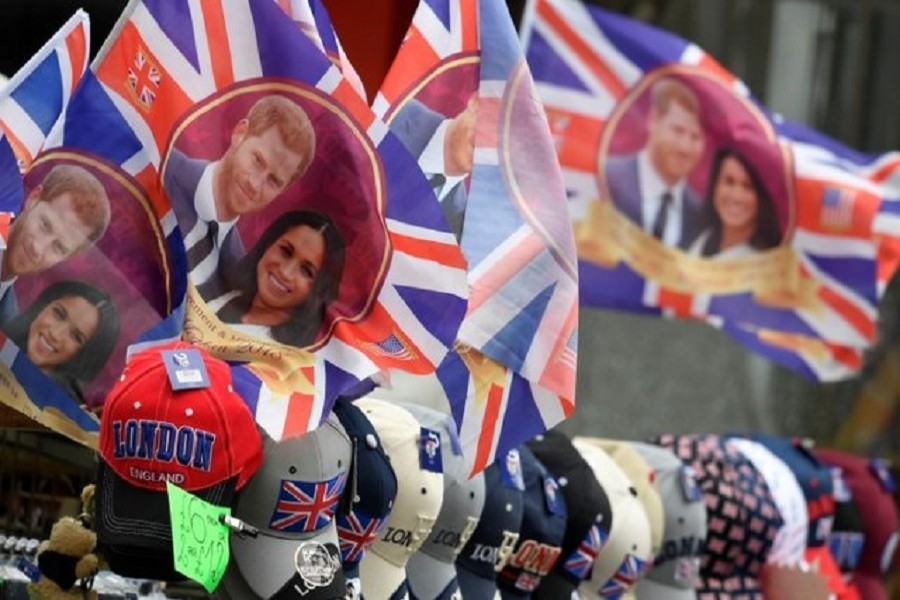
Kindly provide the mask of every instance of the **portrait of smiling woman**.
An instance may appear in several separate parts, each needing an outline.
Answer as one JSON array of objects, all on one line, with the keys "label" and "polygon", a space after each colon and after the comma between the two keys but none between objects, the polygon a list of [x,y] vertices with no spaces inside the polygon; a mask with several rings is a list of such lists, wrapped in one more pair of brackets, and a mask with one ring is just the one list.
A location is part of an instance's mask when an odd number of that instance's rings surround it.
[{"label": "portrait of smiling woman", "polygon": [[307,346],[313,343],[325,317],[325,309],[337,296],[345,261],[345,245],[335,225],[329,217],[319,212],[302,210],[284,213],[266,229],[253,248],[236,266],[229,280],[231,291],[209,302],[209,306],[219,318],[243,333],[295,346]]},{"label": "portrait of smiling woman", "polygon": [[120,320],[109,294],[90,284],[78,281],[60,281],[47,286],[27,309],[12,319],[4,328],[8,336],[23,350],[30,361],[72,395],[81,400],[83,396],[82,386],[92,381],[108,361],[119,335]]},{"label": "portrait of smiling woman", "polygon": [[721,148],[715,155],[708,185],[705,205],[706,219],[711,225],[698,236],[689,249],[689,253],[696,256],[723,258],[737,258],[751,255],[778,246],[781,238],[777,217],[772,199],[757,172],[744,155],[731,148]]}]

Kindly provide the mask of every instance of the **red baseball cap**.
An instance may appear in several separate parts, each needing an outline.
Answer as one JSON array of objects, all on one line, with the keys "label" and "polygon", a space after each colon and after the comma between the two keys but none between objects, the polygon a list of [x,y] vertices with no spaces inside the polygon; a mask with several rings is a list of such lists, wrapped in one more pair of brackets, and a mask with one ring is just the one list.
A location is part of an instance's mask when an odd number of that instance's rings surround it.
[{"label": "red baseball cap", "polygon": [[[248,481],[262,461],[262,439],[250,410],[233,388],[230,367],[197,347],[182,341],[143,350],[132,357],[106,399],[100,429],[99,445],[100,457],[97,491],[97,526],[98,540],[114,572],[126,576],[159,579],[179,579],[171,563],[171,533],[166,484],[170,482],[216,505],[229,506],[236,491]],[[166,362],[202,362],[189,367],[199,373],[205,369],[208,383],[205,387],[174,390]]]},{"label": "red baseball cap", "polygon": [[892,482],[889,474],[883,468],[883,463],[878,460],[829,449],[816,449],[816,454],[823,462],[841,468],[844,479],[862,518],[864,541],[859,562],[852,574],[851,582],[865,600],[888,600],[885,584],[885,579],[900,537],[900,514],[892,496]]}]

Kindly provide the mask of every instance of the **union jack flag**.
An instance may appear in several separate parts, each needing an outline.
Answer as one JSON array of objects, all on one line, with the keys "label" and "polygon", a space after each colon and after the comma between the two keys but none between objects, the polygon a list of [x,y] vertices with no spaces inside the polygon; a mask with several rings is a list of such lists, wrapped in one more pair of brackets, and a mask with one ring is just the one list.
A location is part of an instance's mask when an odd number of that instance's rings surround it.
[{"label": "union jack flag", "polygon": [[22,171],[26,170],[44,145],[47,138],[53,135],[54,126],[65,111],[69,100],[87,68],[89,52],[89,17],[84,11],[78,10],[54,35],[5,85],[0,93],[0,128],[12,147]]},{"label": "union jack flag", "polygon": [[0,136],[0,211],[3,216],[0,220],[0,234],[3,240],[3,248],[5,248],[11,222],[17,211],[21,208],[24,196],[24,184],[17,159],[6,137]]},{"label": "union jack flag", "polygon": [[339,515],[337,521],[338,534],[343,564],[356,563],[362,560],[366,550],[377,537],[380,531],[387,521],[382,519],[367,517],[359,511],[352,511],[345,516]]},{"label": "union jack flag", "polygon": [[134,97],[145,110],[149,110],[156,96],[156,91],[159,87],[161,81],[161,77],[158,69],[152,62],[148,60],[145,51],[138,49],[135,56],[133,65],[128,68],[127,75],[128,84]]},{"label": "union jack flag", "polygon": [[568,558],[562,566],[565,570],[580,580],[587,579],[595,559],[602,549],[609,534],[597,525],[592,525],[577,549]]},{"label": "union jack flag", "polygon": [[[770,112],[753,98],[746,86],[695,44],[627,18],[571,0],[531,0],[526,8],[522,31],[523,45],[548,117],[562,167],[578,240],[581,298],[585,305],[704,320],[734,336],[751,349],[819,381],[844,378],[860,370],[862,354],[875,338],[877,307],[885,286],[900,264],[900,159],[897,152],[876,156],[864,155]],[[723,144],[739,148],[758,163],[755,169],[766,172],[766,190],[774,199],[782,242],[775,253],[787,268],[778,273],[752,270],[775,288],[713,288],[656,272],[632,256],[610,253],[609,239],[624,235],[631,241],[640,238],[604,212],[610,198],[607,154],[616,158],[641,147],[644,126],[637,121],[653,83],[671,74],[694,84],[702,104],[704,96],[721,99],[716,108],[700,113],[707,147],[699,165],[710,165],[715,148]],[[709,168],[696,168],[687,181],[698,190],[705,189]],[[683,274],[688,263],[671,248],[665,248],[674,268]],[[741,127],[715,119],[725,112],[738,117]],[[789,279],[796,285],[779,287],[776,280]],[[603,230],[602,223],[616,223],[612,231]]]},{"label": "union jack flag", "polygon": [[319,482],[309,482],[290,480],[282,480],[277,502],[270,521],[271,528],[293,533],[317,531],[327,525],[333,518],[337,504],[341,498],[346,480],[346,473],[342,472],[330,480]]},{"label": "union jack flag", "polygon": [[[154,209],[176,251],[183,243],[178,221],[159,180],[177,129],[190,112],[219,92],[254,83],[300,86],[319,102],[333,104],[346,125],[358,133],[367,156],[374,157],[373,180],[381,187],[380,204],[368,208],[377,218],[385,238],[380,284],[376,290],[357,290],[358,284],[341,280],[341,289],[356,290],[368,309],[357,318],[334,319],[327,340],[301,368],[268,363],[255,370],[257,395],[248,400],[265,416],[266,429],[279,437],[317,426],[341,391],[387,367],[421,373],[433,372],[453,344],[467,304],[466,259],[435,204],[419,201],[428,190],[425,177],[410,179],[412,161],[386,127],[321,48],[304,36],[283,10],[289,3],[266,0],[238,0],[222,3],[187,0],[132,0],[93,63],[92,99],[114,108],[117,143],[89,139],[81,130],[83,119],[66,118],[67,142],[95,151],[98,146],[149,191]],[[161,336],[193,318],[185,280],[177,281],[173,289],[181,294],[177,312],[149,336]],[[225,359],[263,361],[260,353],[245,357],[209,349]],[[395,346],[365,343],[400,340],[405,348],[397,354]],[[363,185],[348,177],[348,186]],[[290,388],[294,381],[303,389]]]},{"label": "union jack flag", "polygon": [[[456,342],[470,358],[495,365],[490,374],[468,371],[471,361],[448,356],[438,376],[450,400],[471,473],[479,472],[505,451],[561,421],[572,413],[577,357],[577,265],[562,181],[545,117],[533,108],[537,103],[530,74],[522,56],[507,9],[502,3],[486,0],[437,0],[419,3],[404,42],[372,104],[426,170],[427,153],[413,149],[419,144],[404,135],[405,111],[419,105],[446,119],[458,114],[472,97],[477,98],[477,123],[460,242],[468,262],[469,305]],[[310,0],[315,26],[322,40],[338,39],[319,0]],[[354,71],[342,57],[342,72]]]},{"label": "union jack flag", "polygon": [[607,598],[617,598],[632,588],[637,581],[642,577],[651,564],[649,561],[643,561],[628,553],[616,573],[603,585],[599,591],[600,596]]}]

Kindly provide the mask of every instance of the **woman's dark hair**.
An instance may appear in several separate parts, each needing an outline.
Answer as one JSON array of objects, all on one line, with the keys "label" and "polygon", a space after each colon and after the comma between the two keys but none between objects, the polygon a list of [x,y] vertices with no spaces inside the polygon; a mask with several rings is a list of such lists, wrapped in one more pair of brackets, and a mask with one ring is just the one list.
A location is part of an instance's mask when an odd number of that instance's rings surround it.
[{"label": "woman's dark hair", "polygon": [[59,382],[70,393],[81,394],[77,382],[87,383],[93,380],[106,364],[117,342],[120,329],[120,322],[118,314],[108,293],[90,284],[79,281],[58,281],[46,287],[28,308],[13,318],[3,329],[21,350],[27,348],[29,330],[33,321],[51,302],[66,297],[80,297],[96,308],[98,313],[98,323],[96,332],[89,338],[81,349],[68,361],[52,367],[48,375]]},{"label": "woman's dark hair", "polygon": [[241,296],[223,306],[219,311],[219,316],[224,322],[239,323],[244,313],[248,311],[257,292],[257,264],[267,250],[284,234],[289,230],[302,225],[308,226],[321,234],[325,244],[323,263],[317,274],[310,292],[305,301],[291,311],[291,317],[285,322],[271,328],[273,338],[280,343],[303,347],[313,343],[324,319],[326,306],[337,298],[345,260],[345,245],[337,228],[329,217],[320,212],[305,210],[283,213],[267,228],[251,250],[238,262],[229,278],[231,288],[242,292]]},{"label": "woman's dark hair", "polygon": [[749,245],[756,250],[765,250],[778,246],[781,240],[781,234],[773,202],[757,171],[742,154],[732,148],[726,147],[718,150],[714,157],[705,200],[706,222],[711,223],[711,232],[701,250],[701,256],[710,256],[721,252],[722,222],[714,203],[715,190],[725,158],[733,158],[739,162],[748,174],[757,197],[757,211],[754,231],[749,241]]}]

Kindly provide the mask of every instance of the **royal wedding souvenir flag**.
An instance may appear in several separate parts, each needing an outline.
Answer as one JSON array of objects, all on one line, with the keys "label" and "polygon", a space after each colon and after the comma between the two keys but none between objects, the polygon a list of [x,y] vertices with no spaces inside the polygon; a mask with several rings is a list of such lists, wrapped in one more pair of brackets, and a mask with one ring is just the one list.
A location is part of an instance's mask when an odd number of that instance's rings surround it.
[{"label": "royal wedding souvenir flag", "polygon": [[[437,376],[458,426],[472,474],[494,461],[495,456],[561,421],[572,412],[577,356],[577,269],[563,186],[546,125],[505,4],[492,0],[441,0],[418,4],[403,43],[371,105],[417,160],[452,231],[457,236],[468,260],[469,306],[454,350],[440,367]],[[341,48],[326,11],[319,0],[291,2],[296,14],[311,14],[316,37],[326,46]],[[360,80],[343,54],[339,64],[352,82]],[[433,389],[432,382],[423,383],[422,392]]]},{"label": "royal wedding souvenir flag", "polygon": [[860,354],[875,340],[878,302],[886,284],[897,268],[900,230],[896,216],[900,189],[900,157],[896,154],[864,155],[777,116],[756,100],[744,84],[696,45],[636,21],[570,0],[534,0],[528,4],[522,29],[523,44],[546,111],[565,178],[579,258],[581,302],[586,305],[702,319],[732,334],[751,348],[815,379],[844,378],[861,368]]},{"label": "royal wedding souvenir flag", "polygon": [[182,247],[148,190],[153,189],[152,173],[140,167],[143,154],[140,142],[92,74],[87,71],[59,123],[62,145],[52,146],[50,140],[24,174],[24,202],[7,235],[0,302],[0,331],[3,335],[0,356],[0,383],[3,401],[31,419],[87,445],[96,445],[100,413],[107,393],[125,365],[127,349],[132,343],[176,336],[180,331],[179,308],[187,286]]},{"label": "royal wedding souvenir flag", "polygon": [[322,50],[272,0],[242,0],[219,4],[164,0],[131,1],[92,65],[94,95],[113,108],[105,125],[122,137],[114,144],[104,136],[91,143],[89,110],[67,116],[64,142],[93,153],[92,143],[102,147],[112,163],[138,181],[160,223],[181,279],[172,282],[173,311],[136,342],[165,337],[174,329],[217,356],[239,365],[258,420],[274,439],[303,432],[318,426],[339,394],[380,370],[396,369],[419,373],[433,372],[453,343],[466,307],[466,261],[436,204],[417,201],[429,193],[426,181],[398,141],[366,105]]}]

